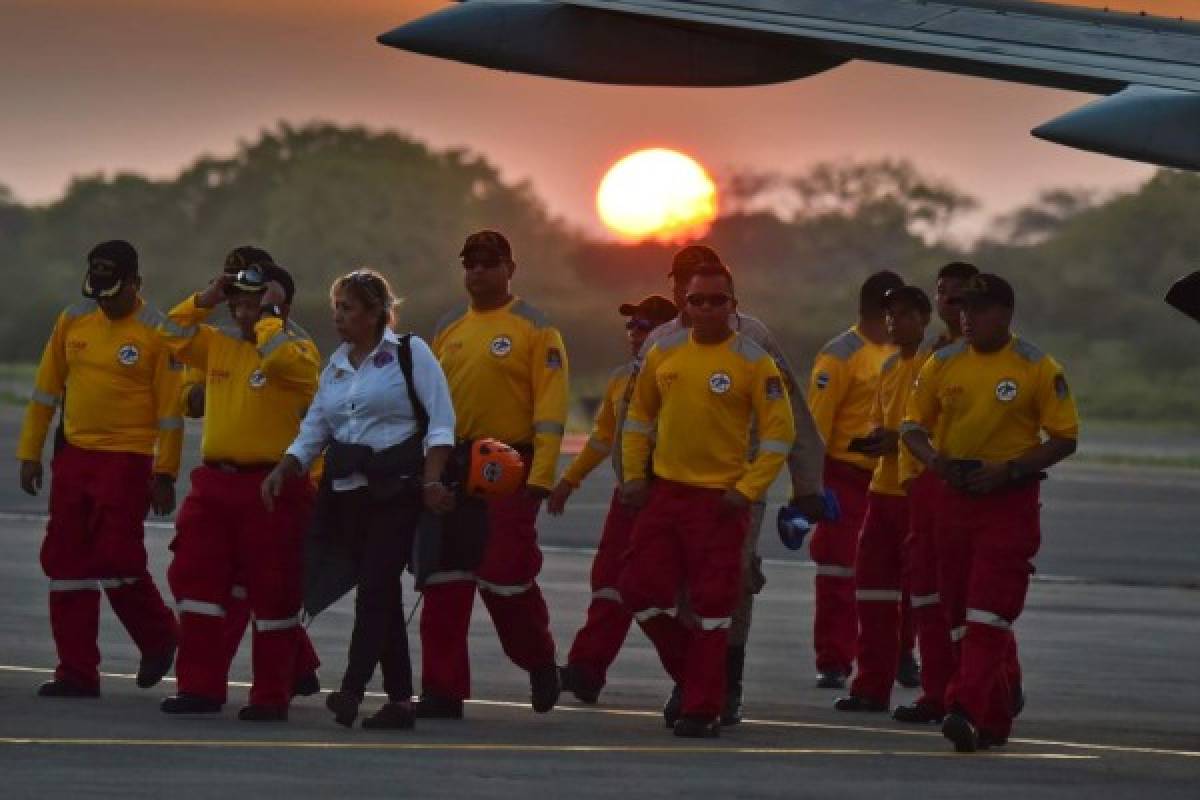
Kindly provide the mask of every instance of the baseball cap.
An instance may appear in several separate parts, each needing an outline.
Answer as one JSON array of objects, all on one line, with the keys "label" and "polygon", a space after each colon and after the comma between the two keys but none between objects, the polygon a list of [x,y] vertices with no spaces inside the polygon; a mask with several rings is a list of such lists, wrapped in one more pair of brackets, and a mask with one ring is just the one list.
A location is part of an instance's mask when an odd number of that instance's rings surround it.
[{"label": "baseball cap", "polygon": [[294,280],[289,271],[283,267],[273,263],[269,263],[265,265],[266,280],[271,281],[276,281],[281,285],[285,293],[285,303],[290,305],[295,295],[295,285]]},{"label": "baseball cap", "polygon": [[660,295],[655,294],[646,297],[634,304],[626,303],[620,305],[618,310],[621,316],[643,318],[658,325],[673,320],[678,314],[678,310],[672,301]]},{"label": "baseball cap", "polygon": [[249,245],[244,245],[235,248],[227,254],[224,266],[226,272],[234,273],[251,266],[261,266],[275,261],[268,252],[261,248]]},{"label": "baseball cap", "polygon": [[704,267],[709,267],[725,269],[725,266],[716,252],[710,247],[703,245],[689,245],[674,255],[668,277],[680,277],[689,276],[696,271]]},{"label": "baseball cap", "polygon": [[467,237],[459,256],[464,259],[473,256],[490,256],[499,258],[506,261],[512,261],[512,250],[507,238],[497,231],[489,230],[484,230],[472,234]]},{"label": "baseball cap", "polygon": [[1005,280],[997,275],[988,273],[981,273],[968,280],[964,290],[963,297],[965,305],[979,308],[999,305],[1012,309],[1015,305],[1015,295],[1012,286]]},{"label": "baseball cap", "polygon": [[906,303],[911,307],[925,314],[930,314],[932,310],[931,303],[926,293],[920,287],[909,285],[891,288],[884,294],[883,307],[886,312],[894,303]]},{"label": "baseball cap", "polygon": [[88,268],[83,281],[82,292],[85,297],[93,299],[112,297],[118,293],[127,280],[138,275],[138,259],[137,252],[129,242],[122,240],[110,240],[96,245],[87,256]]}]

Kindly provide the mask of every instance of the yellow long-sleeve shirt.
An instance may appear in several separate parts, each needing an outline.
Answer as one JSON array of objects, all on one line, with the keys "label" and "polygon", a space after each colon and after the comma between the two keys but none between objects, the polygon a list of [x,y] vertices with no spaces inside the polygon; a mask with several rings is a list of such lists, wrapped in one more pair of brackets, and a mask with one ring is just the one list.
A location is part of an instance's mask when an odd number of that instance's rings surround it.
[{"label": "yellow long-sleeve shirt", "polygon": [[492,437],[513,445],[532,445],[534,453],[527,484],[549,490],[553,486],[567,412],[568,392],[568,363],[562,337],[541,312],[523,300],[516,298],[500,309],[482,312],[463,306],[445,316],[439,323],[431,346],[446,375],[456,414],[456,436],[465,439]]},{"label": "yellow long-sleeve shirt", "polygon": [[[638,376],[622,436],[623,464],[627,481],[644,479],[651,446],[650,433],[658,426],[653,456],[653,472],[658,477],[704,488],[734,488],[751,500],[761,499],[783,465],[795,438],[794,419],[782,376],[768,352],[748,338],[736,333],[719,345],[696,344],[690,330],[682,330],[657,342],[648,353]],[[757,422],[760,439],[757,456],[747,464],[751,421]]]},{"label": "yellow long-sleeve shirt", "polygon": [[947,457],[1002,462],[1019,457],[1040,444],[1042,431],[1056,437],[1077,439],[1080,418],[1060,364],[1032,344],[1015,336],[1005,347],[994,353],[979,353],[963,340],[937,351],[923,366],[909,401],[901,431],[918,429],[931,433],[939,452]]},{"label": "yellow long-sleeve shirt", "polygon": [[170,311],[162,327],[165,340],[178,360],[205,373],[205,422],[201,448],[205,460],[252,464],[277,462],[295,437],[305,413],[317,389],[320,358],[314,343],[298,326],[266,315],[255,326],[256,342],[246,341],[236,330],[204,324],[212,310],[198,308],[192,295]]},{"label": "yellow long-sleeve shirt", "polygon": [[[909,397],[920,369],[929,355],[929,351],[919,350],[911,357],[906,359],[901,352],[897,352],[884,361],[872,416],[872,427],[898,431],[906,410]],[[883,494],[902,496],[906,494],[905,482],[916,476],[905,472],[913,469],[907,464],[910,459],[903,456],[907,449],[899,443],[896,452],[884,455],[878,459],[870,486],[870,491]]]},{"label": "yellow long-sleeve shirt", "polygon": [[42,355],[31,400],[27,408],[16,455],[20,460],[39,461],[55,409],[65,401],[64,432],[68,443],[85,450],[156,454],[154,472],[174,476],[178,473],[184,425],[177,405],[182,368],[172,357],[156,331],[163,315],[139,299],[137,309],[124,319],[110,320],[93,300],[77,303],[61,313]]},{"label": "yellow long-sleeve shirt", "polygon": [[868,471],[874,471],[877,459],[849,451],[847,447],[853,438],[866,436],[871,430],[871,414],[877,391],[880,372],[884,360],[897,350],[892,344],[874,344],[854,326],[825,345],[816,358],[812,372],[807,399],[816,425],[825,443],[828,456]]},{"label": "yellow long-sleeve shirt", "polygon": [[602,401],[594,422],[593,428],[586,445],[567,468],[562,479],[576,487],[603,461],[613,448],[618,418],[624,416],[625,411],[621,407],[624,403],[628,384],[635,371],[635,365],[631,362],[618,368],[611,373],[607,383]]}]

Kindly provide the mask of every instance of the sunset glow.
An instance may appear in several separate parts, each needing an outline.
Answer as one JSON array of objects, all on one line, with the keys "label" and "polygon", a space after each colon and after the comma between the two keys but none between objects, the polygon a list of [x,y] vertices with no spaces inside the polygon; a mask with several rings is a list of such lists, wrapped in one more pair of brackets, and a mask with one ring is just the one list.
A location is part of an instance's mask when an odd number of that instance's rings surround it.
[{"label": "sunset glow", "polygon": [[637,152],[623,158],[610,168],[599,186],[596,202],[599,215],[606,226],[623,238],[632,241],[651,239],[672,242],[701,237],[706,233],[717,213],[717,194],[715,185],[703,167],[693,159],[676,151],[664,149],[650,149]]}]

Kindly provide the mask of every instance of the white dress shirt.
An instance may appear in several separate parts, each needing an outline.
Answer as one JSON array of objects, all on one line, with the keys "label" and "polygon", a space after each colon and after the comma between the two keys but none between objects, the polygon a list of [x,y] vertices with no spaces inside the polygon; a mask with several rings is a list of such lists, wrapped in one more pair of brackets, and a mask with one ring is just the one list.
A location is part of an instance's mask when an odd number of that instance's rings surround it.
[{"label": "white dress shirt", "polygon": [[[350,344],[344,343],[336,349],[321,376],[318,390],[301,425],[298,435],[287,451],[307,469],[315,458],[332,442],[367,445],[377,452],[399,444],[417,432],[419,424],[413,409],[398,358],[399,338],[392,329],[387,329],[374,350],[355,368],[349,360]],[[455,444],[455,415],[445,375],[429,347],[422,339],[412,335],[410,340],[416,393],[430,418],[424,441],[424,448]],[[334,491],[345,491],[366,485],[365,475],[357,473],[333,482]]]}]

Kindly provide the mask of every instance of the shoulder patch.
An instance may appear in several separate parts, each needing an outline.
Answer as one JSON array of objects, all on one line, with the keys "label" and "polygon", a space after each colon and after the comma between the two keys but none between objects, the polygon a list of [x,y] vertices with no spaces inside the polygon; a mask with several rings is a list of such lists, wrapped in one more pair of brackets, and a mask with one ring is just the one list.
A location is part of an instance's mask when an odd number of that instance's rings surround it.
[{"label": "shoulder patch", "polygon": [[686,329],[681,329],[661,338],[654,342],[654,346],[663,351],[673,349],[687,343],[690,338],[690,331]]},{"label": "shoulder patch", "polygon": [[86,299],[68,306],[63,312],[64,315],[72,319],[80,317],[98,310],[98,303],[94,300]]},{"label": "shoulder patch", "polygon": [[469,308],[468,303],[464,302],[458,305],[441,317],[436,324],[434,330],[433,338],[435,338],[452,325],[456,321],[465,315]]},{"label": "shoulder patch", "polygon": [[636,363],[631,361],[619,366],[610,373],[609,378],[611,380],[624,378],[633,374],[636,369]]},{"label": "shoulder patch", "polygon": [[822,349],[820,353],[832,356],[841,360],[848,360],[866,344],[861,337],[851,329],[830,340]]},{"label": "shoulder patch", "polygon": [[1032,363],[1036,363],[1045,357],[1045,353],[1036,345],[1024,339],[1018,337],[1014,337],[1013,348],[1013,352]]},{"label": "shoulder patch", "polygon": [[528,321],[536,328],[545,328],[550,327],[549,321],[544,313],[523,299],[519,299],[510,307],[510,313]]},{"label": "shoulder patch", "polygon": [[748,336],[740,334],[735,334],[733,342],[731,344],[731,349],[744,357],[751,362],[756,362],[763,358],[770,358],[769,353],[760,345]]},{"label": "shoulder patch", "polygon": [[945,361],[966,351],[967,346],[965,341],[961,339],[935,351],[932,357],[940,361]]},{"label": "shoulder patch", "polygon": [[896,367],[899,363],[901,358],[900,352],[896,352],[887,358],[883,363],[881,367],[881,374],[886,374]]}]

